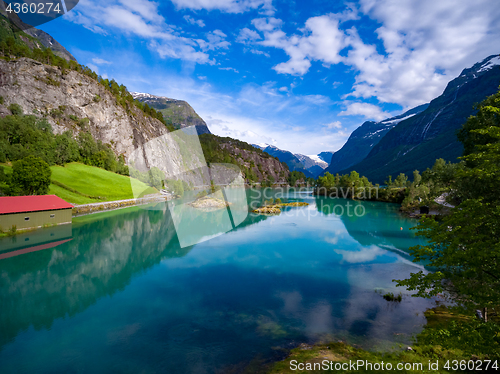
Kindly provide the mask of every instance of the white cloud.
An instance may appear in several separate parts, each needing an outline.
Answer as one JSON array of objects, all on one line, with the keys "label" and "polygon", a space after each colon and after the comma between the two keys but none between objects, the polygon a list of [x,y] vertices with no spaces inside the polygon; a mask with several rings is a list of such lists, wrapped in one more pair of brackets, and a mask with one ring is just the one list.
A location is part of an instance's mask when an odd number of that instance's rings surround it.
[{"label": "white cloud", "polygon": [[[172,26],[167,24],[164,18],[159,12],[157,2],[146,0],[112,0],[104,3],[91,0],[81,0],[78,7],[64,16],[69,21],[79,24],[96,33],[106,34],[118,31],[127,35],[132,35],[147,40],[150,49],[158,53],[160,57],[179,59],[204,64],[214,64],[214,60],[210,58],[209,52],[220,48],[227,49],[231,43],[225,40],[226,36],[221,30],[215,30],[206,34],[207,40],[184,37]],[[187,21],[192,21],[202,27],[202,22],[197,21],[188,16]]]},{"label": "white cloud", "polygon": [[468,67],[488,56],[498,52],[498,45],[490,41],[500,39],[500,7],[492,1],[480,0],[475,2],[444,0],[438,2],[431,0],[410,1],[386,0],[377,1],[363,0],[361,4],[361,11],[382,24],[376,31],[378,36],[383,42],[387,56],[378,54],[374,47],[365,45],[354,30],[350,34],[350,44],[354,47],[349,53],[348,62],[360,71],[355,83],[353,93],[355,97],[368,97],[375,96],[382,102],[392,102],[407,106],[414,106],[430,100],[440,94],[448,82],[460,73],[464,67]]},{"label": "white cloud", "polygon": [[[280,74],[303,75],[308,72],[313,61],[318,61],[326,65],[343,63],[353,67],[357,75],[351,94],[358,98],[376,97],[380,102],[397,103],[407,108],[429,101],[439,95],[449,81],[458,75],[463,68],[468,67],[490,55],[499,53],[498,45],[491,41],[500,39],[500,6],[491,0],[479,0],[475,2],[444,0],[437,2],[433,0],[361,0],[359,8],[349,3],[344,12],[313,17],[307,20],[300,34],[287,35],[281,29],[281,21],[275,18],[258,18],[253,21],[255,28],[264,33],[265,40],[258,43],[264,46],[283,49],[290,59],[273,67]],[[354,27],[344,31],[342,22],[359,20],[361,13],[371,18],[381,25],[375,32],[383,44],[383,50],[365,42]],[[339,54],[345,49],[347,54]]]},{"label": "white cloud", "polygon": [[240,30],[239,34],[236,39],[236,42],[245,44],[249,44],[252,43],[257,40],[261,39],[261,37],[256,31],[248,29],[249,28],[244,28]]},{"label": "white cloud", "polygon": [[335,121],[325,125],[326,128],[329,129],[341,129],[342,127],[342,125],[340,121]]},{"label": "white cloud", "polygon": [[346,47],[345,41],[346,37],[343,31],[339,30],[339,19],[333,14],[309,18],[306,22],[302,35],[293,35],[289,37],[282,31],[276,29],[281,24],[273,18],[263,19],[257,19],[252,21],[257,29],[264,32],[265,40],[259,43],[264,46],[273,47],[284,50],[290,58],[289,61],[278,64],[273,68],[279,73],[297,75],[304,75],[309,69],[311,65],[311,61],[317,60],[322,62],[326,65],[337,64],[343,60],[339,53],[342,49]]},{"label": "white cloud", "polygon": [[204,21],[202,20],[197,20],[192,17],[188,15],[185,15],[183,18],[189,23],[193,25],[198,25],[200,27],[204,27],[205,25]]},{"label": "white cloud", "polygon": [[252,20],[252,23],[258,31],[272,31],[281,27],[282,23],[282,20],[273,17],[270,17],[266,18],[259,18]]},{"label": "white cloud", "polygon": [[164,58],[168,57],[169,58],[180,59],[194,62],[202,64],[208,63],[209,64],[214,64],[215,62],[209,59],[209,55],[203,52],[197,50],[191,45],[181,40],[177,40],[165,42],[161,41],[154,40],[150,42],[149,47],[151,50],[156,52],[160,57]]},{"label": "white cloud", "polygon": [[236,73],[240,73],[239,72],[237,69],[230,67],[219,67],[220,70],[233,71]]},{"label": "white cloud", "polygon": [[373,261],[376,258],[385,254],[386,254],[386,251],[374,245],[368,247],[363,247],[358,251],[346,250],[334,249],[335,253],[342,255],[342,260],[349,263],[364,263]]},{"label": "white cloud", "polygon": [[92,60],[95,64],[99,65],[106,64],[110,64],[112,63],[108,61],[100,58],[93,58]]},{"label": "white cloud", "polygon": [[186,8],[194,10],[199,10],[203,9],[211,11],[213,10],[217,10],[229,13],[242,13],[254,9],[259,9],[266,14],[270,14],[274,13],[274,8],[272,5],[272,0],[171,0],[178,8]]},{"label": "white cloud", "polygon": [[359,102],[345,102],[346,109],[338,114],[344,116],[352,116],[359,115],[363,116],[367,119],[373,119],[377,121],[380,121],[387,118],[391,117],[391,113],[383,112],[380,107],[372,104]]},{"label": "white cloud", "polygon": [[269,58],[270,56],[269,54],[263,51],[255,49],[251,49],[248,51],[254,54],[261,55],[263,55]]},{"label": "white cloud", "polygon": [[95,65],[91,63],[87,64],[88,67],[96,73],[99,74],[99,68]]},{"label": "white cloud", "polygon": [[207,33],[207,41],[199,39],[195,40],[199,45],[203,51],[213,50],[222,48],[227,50],[231,43],[226,40],[227,35],[220,30],[215,30]]}]

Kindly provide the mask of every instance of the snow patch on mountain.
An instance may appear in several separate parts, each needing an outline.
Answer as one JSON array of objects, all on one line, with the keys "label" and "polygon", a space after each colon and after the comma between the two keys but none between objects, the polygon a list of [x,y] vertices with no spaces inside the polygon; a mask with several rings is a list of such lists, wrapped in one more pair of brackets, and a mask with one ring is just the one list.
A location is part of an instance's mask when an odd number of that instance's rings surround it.
[{"label": "snow patch on mountain", "polygon": [[480,72],[488,70],[494,67],[495,66],[500,65],[500,56],[496,56],[488,61],[484,64],[483,64],[479,70],[476,71],[479,72]]},{"label": "snow patch on mountain", "polygon": [[326,168],[328,165],[328,163],[326,162],[317,155],[308,155],[306,156],[317,162],[319,166],[323,167],[321,168]]},{"label": "snow patch on mountain", "polygon": [[144,99],[154,99],[161,98],[167,100],[165,101],[170,101],[174,100],[166,97],[164,97],[156,96],[148,93],[134,92],[130,92],[130,93],[134,99],[139,99],[137,100]]},{"label": "snow patch on mountain", "polygon": [[410,114],[404,117],[393,119],[389,119],[381,121],[380,123],[388,125],[395,125],[402,121],[407,119],[415,115],[417,113],[412,113],[414,114]]}]

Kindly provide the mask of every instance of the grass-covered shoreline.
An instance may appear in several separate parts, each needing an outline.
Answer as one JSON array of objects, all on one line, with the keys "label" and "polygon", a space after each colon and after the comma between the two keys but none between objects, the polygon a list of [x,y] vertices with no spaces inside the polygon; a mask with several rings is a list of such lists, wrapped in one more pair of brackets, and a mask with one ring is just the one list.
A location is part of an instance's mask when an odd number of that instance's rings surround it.
[{"label": "grass-covered shoreline", "polygon": [[[481,365],[483,372],[500,372],[500,318],[496,315],[493,320],[487,323],[480,321],[474,316],[465,315],[442,305],[425,311],[427,322],[422,332],[416,336],[416,342],[410,346],[401,346],[400,351],[384,352],[375,352],[352,346],[342,341],[332,342],[319,342],[314,345],[302,344],[291,350],[287,358],[281,361],[266,365],[262,372],[267,374],[310,373],[320,372],[329,373],[376,373],[394,371],[401,373],[464,373],[471,372],[467,366],[477,368]],[[353,363],[359,360],[363,362],[365,366],[358,366],[353,371]],[[397,364],[403,364],[402,370],[397,370]],[[466,365],[464,370],[459,369],[461,364]],[[490,371],[485,370],[488,361]],[[366,363],[371,363],[373,368],[367,367]],[[393,370],[387,370],[389,363]],[[385,370],[380,370],[383,362]],[[375,364],[379,364],[378,370],[375,369]],[[455,364],[458,370],[452,370]],[[452,369],[447,371],[445,365]],[[410,364],[405,369],[405,364]],[[493,340],[487,338],[493,336]]]}]

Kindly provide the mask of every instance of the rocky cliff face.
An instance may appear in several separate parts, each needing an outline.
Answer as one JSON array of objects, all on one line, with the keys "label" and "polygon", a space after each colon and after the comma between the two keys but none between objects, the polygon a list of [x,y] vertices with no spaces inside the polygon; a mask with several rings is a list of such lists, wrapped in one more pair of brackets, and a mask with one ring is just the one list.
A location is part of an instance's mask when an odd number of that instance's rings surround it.
[{"label": "rocky cliff face", "polygon": [[259,181],[264,181],[271,177],[277,184],[286,184],[290,172],[279,160],[273,157],[263,157],[256,152],[245,149],[241,149],[234,145],[229,143],[225,143],[220,146],[229,151],[229,153],[233,155],[239,163],[256,175]]},{"label": "rocky cliff face", "polygon": [[199,134],[209,134],[211,133],[207,125],[204,121],[186,101],[172,99],[170,98],[152,95],[147,93],[142,93],[132,92],[131,94],[135,99],[147,104],[151,107],[161,112],[167,122],[170,122],[177,129],[191,126],[195,126]]},{"label": "rocky cliff face", "polygon": [[296,171],[303,172],[306,177],[313,177],[313,174],[307,170],[307,169],[298,157],[289,151],[283,150],[275,146],[267,144],[261,145],[253,144],[253,146],[257,148],[262,150],[272,156],[278,158],[282,162],[286,163],[290,171]]},{"label": "rocky cliff face", "polygon": [[[56,134],[71,130],[75,136],[82,131],[89,131],[95,139],[110,145],[117,155],[123,155],[127,159],[136,148],[143,147],[147,142],[167,134],[168,130],[159,120],[151,118],[132,105],[128,113],[117,101],[115,97],[100,84],[86,75],[70,70],[64,71],[57,67],[51,66],[26,58],[10,61],[0,60],[0,95],[4,100],[4,104],[0,106],[0,115],[4,116],[10,113],[7,107],[14,103],[21,106],[25,114],[33,114],[47,119]],[[182,159],[180,145],[174,142],[169,147],[158,151],[171,161],[160,168],[169,175],[179,175],[188,167]],[[194,165],[200,160],[193,160]]]}]

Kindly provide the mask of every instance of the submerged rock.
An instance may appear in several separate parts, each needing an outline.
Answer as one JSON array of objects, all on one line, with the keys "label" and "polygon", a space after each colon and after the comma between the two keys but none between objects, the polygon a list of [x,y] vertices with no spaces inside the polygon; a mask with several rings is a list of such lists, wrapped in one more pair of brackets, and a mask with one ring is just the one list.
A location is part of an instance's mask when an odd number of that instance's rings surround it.
[{"label": "submerged rock", "polygon": [[281,207],[289,207],[308,206],[309,204],[310,203],[302,202],[294,202],[290,203],[282,203],[271,205],[261,207],[256,209],[252,211],[253,213],[264,214],[280,214],[281,212]]},{"label": "submerged rock", "polygon": [[212,197],[202,197],[188,204],[191,206],[198,209],[205,210],[215,210],[225,208],[227,207],[231,204],[220,199]]},{"label": "submerged rock", "polygon": [[281,212],[281,208],[280,210],[279,206],[265,206],[256,209],[252,211],[253,213],[264,214],[280,214]]}]

